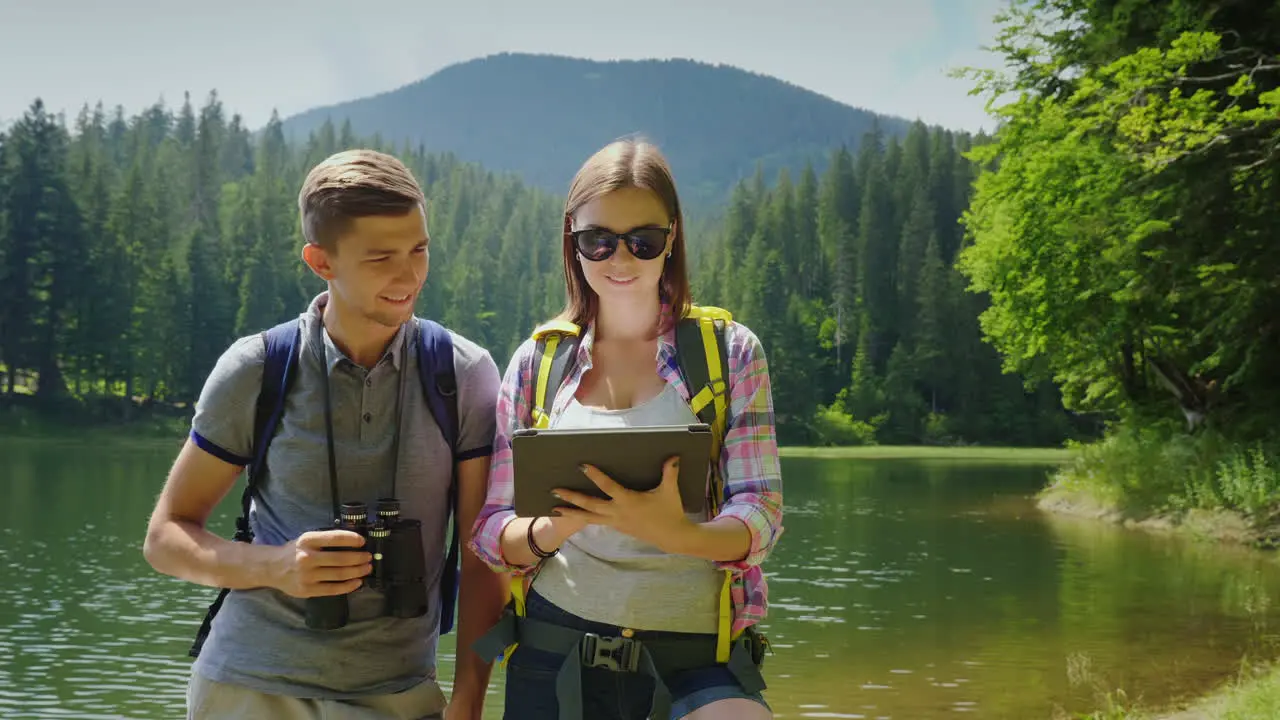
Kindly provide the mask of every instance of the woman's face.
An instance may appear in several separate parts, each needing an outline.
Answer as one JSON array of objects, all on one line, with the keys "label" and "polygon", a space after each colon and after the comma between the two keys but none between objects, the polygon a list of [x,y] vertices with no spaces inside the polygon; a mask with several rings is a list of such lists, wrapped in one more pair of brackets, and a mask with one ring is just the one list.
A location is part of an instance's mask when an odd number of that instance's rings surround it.
[{"label": "woman's face", "polygon": [[573,216],[571,226],[575,241],[575,255],[589,285],[599,297],[601,303],[633,302],[650,298],[657,294],[666,258],[674,239],[674,223],[658,196],[647,189],[624,188],[605,194],[583,205]]}]

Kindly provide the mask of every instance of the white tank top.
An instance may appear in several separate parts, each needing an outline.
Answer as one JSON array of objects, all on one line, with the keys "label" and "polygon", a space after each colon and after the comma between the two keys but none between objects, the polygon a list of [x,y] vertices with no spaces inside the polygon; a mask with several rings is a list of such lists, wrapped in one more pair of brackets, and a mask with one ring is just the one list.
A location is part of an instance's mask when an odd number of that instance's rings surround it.
[{"label": "white tank top", "polygon": [[[589,620],[633,629],[714,634],[717,630],[719,593],[723,582],[723,571],[717,570],[712,562],[684,555],[669,555],[648,544],[604,526],[588,526],[565,541],[558,553],[545,561],[533,584],[537,592],[561,608]],[[655,397],[630,409],[608,410],[585,407],[575,399],[550,426],[588,428],[697,424],[697,418],[672,385],[668,385]],[[691,514],[690,519],[698,523],[706,520],[702,514]]]}]

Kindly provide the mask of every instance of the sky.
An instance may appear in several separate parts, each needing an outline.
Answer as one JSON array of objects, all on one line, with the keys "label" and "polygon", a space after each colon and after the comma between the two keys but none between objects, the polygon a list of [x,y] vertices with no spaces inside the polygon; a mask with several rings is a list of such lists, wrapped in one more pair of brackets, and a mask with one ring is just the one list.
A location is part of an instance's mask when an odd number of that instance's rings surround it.
[{"label": "sky", "polygon": [[0,124],[17,119],[37,97],[72,120],[83,104],[123,105],[130,115],[161,99],[176,109],[187,91],[197,106],[215,89],[228,112],[240,113],[250,128],[260,127],[275,109],[284,117],[307,109],[393,90],[453,64],[501,52],[530,52],[596,59],[684,58],[733,66],[783,79],[853,106],[964,130],[993,129],[981,97],[969,95],[971,81],[946,77],[950,66],[996,66],[996,57],[982,50],[996,35],[992,19],[1005,0],[651,0],[627,3],[610,0],[381,0],[362,12],[352,0],[208,0],[185,3],[157,0],[0,0]]}]

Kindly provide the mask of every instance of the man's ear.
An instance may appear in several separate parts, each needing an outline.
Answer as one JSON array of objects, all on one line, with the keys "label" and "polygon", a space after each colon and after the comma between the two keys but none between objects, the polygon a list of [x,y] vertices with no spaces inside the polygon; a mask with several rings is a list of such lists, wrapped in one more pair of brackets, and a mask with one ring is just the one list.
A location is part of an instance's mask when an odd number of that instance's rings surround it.
[{"label": "man's ear", "polygon": [[302,250],[302,259],[316,275],[327,282],[334,277],[330,254],[318,244],[310,243],[304,243]]}]

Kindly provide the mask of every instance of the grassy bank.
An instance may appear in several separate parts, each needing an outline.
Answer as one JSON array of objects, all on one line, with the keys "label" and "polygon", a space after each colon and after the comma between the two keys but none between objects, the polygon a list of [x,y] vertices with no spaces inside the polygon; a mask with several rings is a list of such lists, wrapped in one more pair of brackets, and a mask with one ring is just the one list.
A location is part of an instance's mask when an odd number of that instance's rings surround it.
[{"label": "grassy bank", "polygon": [[1249,668],[1243,671],[1239,677],[1217,691],[1187,708],[1172,714],[1139,714],[1130,716],[1125,720],[1272,720],[1280,716],[1280,667],[1272,665]]},{"label": "grassy bank", "polygon": [[1084,516],[1160,531],[1176,531],[1221,540],[1271,548],[1280,545],[1280,446],[1270,442],[1236,443],[1210,430],[1191,436],[1173,426],[1140,428],[1119,427],[1100,442],[1071,448],[1069,460],[1057,471],[1039,499],[1042,509]]},{"label": "grassy bank", "polygon": [[1155,709],[1128,706],[1123,697],[1109,697],[1108,708],[1083,716],[1082,720],[1274,720],[1280,716],[1280,666],[1273,664],[1258,664],[1242,663],[1241,671],[1237,676],[1206,696],[1175,708]]},{"label": "grassy bank", "polygon": [[935,459],[953,461],[1020,462],[1039,464],[1066,462],[1071,456],[1070,450],[1055,448],[1025,448],[969,446],[869,446],[829,447],[781,447],[780,452],[783,457],[874,460],[893,459]]},{"label": "grassy bank", "polygon": [[154,413],[140,413],[129,419],[102,420],[90,416],[65,413],[54,414],[37,412],[25,407],[8,406],[0,409],[0,438],[75,442],[128,442],[135,441],[152,442],[168,439],[182,439],[189,428],[189,422],[186,418]]}]

